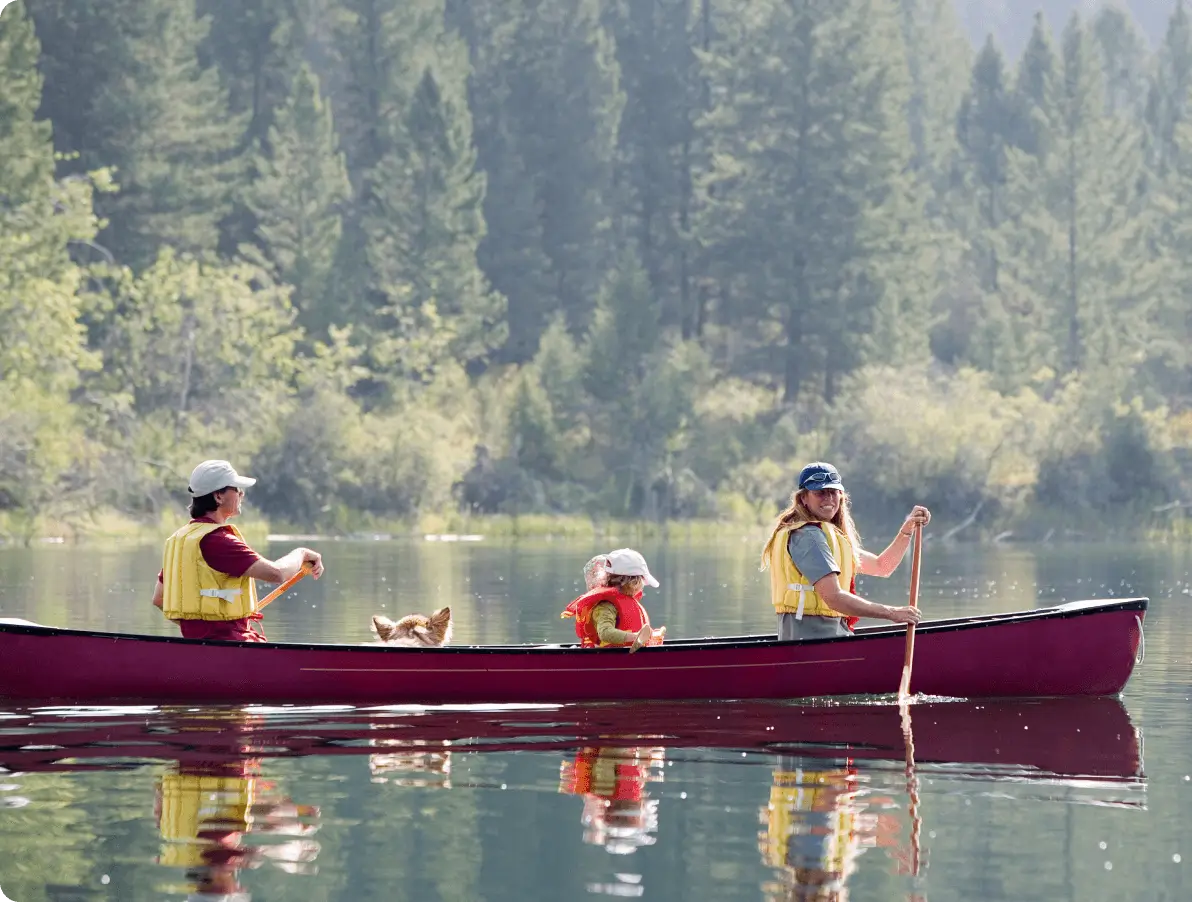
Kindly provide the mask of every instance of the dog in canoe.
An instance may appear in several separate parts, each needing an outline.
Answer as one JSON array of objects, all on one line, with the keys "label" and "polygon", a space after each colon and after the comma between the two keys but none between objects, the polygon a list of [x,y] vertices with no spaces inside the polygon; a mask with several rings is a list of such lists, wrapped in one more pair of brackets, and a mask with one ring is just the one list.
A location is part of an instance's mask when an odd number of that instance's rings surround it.
[{"label": "dog in canoe", "polygon": [[452,623],[450,607],[444,607],[434,611],[431,615],[413,614],[405,616],[396,621],[380,615],[374,615],[372,619],[373,630],[382,644],[388,645],[420,648],[445,646],[450,640],[452,633]]}]

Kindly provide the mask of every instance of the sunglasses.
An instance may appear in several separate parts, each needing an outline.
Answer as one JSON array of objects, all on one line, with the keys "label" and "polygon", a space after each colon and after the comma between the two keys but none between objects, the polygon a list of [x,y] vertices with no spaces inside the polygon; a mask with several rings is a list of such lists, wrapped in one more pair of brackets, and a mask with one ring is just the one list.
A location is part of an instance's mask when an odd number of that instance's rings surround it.
[{"label": "sunglasses", "polygon": [[818,472],[807,477],[803,482],[803,488],[812,485],[822,485],[826,483],[840,481],[839,474],[834,471]]},{"label": "sunglasses", "polygon": [[222,489],[218,490],[219,492],[234,491],[241,495],[245,495],[245,489],[235,486],[227,486]]}]

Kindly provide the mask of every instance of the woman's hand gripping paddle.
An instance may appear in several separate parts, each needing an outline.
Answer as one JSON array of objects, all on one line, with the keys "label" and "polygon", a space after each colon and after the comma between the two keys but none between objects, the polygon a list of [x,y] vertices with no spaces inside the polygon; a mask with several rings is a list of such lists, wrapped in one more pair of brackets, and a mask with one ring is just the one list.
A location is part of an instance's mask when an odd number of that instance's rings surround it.
[{"label": "woman's hand gripping paddle", "polygon": [[[908,624],[904,662],[898,696],[900,704],[905,704],[910,694],[915,632],[915,623]],[[914,529],[912,565],[909,605],[913,607],[917,607],[920,580],[920,570],[922,547],[922,524],[916,522]]]},{"label": "woman's hand gripping paddle", "polygon": [[310,561],[305,561],[299,571],[280,585],[258,602],[257,608],[258,612],[270,603],[278,598],[312,571],[313,565]]}]

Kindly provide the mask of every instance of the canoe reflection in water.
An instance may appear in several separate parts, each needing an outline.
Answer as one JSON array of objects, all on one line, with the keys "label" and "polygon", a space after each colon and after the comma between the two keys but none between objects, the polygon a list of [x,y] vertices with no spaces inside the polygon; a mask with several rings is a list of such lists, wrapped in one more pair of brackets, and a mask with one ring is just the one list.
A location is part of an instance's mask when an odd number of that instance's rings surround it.
[{"label": "canoe reflection in water", "polygon": [[593,746],[579,749],[572,758],[561,764],[559,792],[583,796],[584,803],[581,821],[584,828],[583,842],[602,846],[611,854],[631,854],[641,847],[654,844],[658,823],[658,800],[649,798],[646,783],[663,781],[665,748]]},{"label": "canoe reflection in water", "polygon": [[848,877],[854,872],[858,856],[874,846],[896,847],[900,828],[896,815],[872,810],[883,803],[879,798],[866,798],[859,784],[857,769],[849,763],[827,768],[822,760],[782,756],[774,773],[768,805],[759,811],[764,830],[759,833],[759,848],[764,862],[779,871],[779,880],[762,885],[766,900],[809,902],[846,902]]},{"label": "canoe reflection in water", "polygon": [[[319,809],[295,803],[261,773],[260,760],[252,756],[177,763],[157,780],[154,812],[162,842],[157,864],[183,870],[189,889],[188,901],[201,902],[218,899],[224,902],[249,902],[251,897],[240,882],[240,871],[259,867],[268,862],[290,874],[316,873],[313,863],[321,847],[311,838],[318,828]],[[240,717],[220,725],[233,734],[239,729],[251,729],[256,718]],[[278,837],[279,841],[260,842],[261,836]]]}]

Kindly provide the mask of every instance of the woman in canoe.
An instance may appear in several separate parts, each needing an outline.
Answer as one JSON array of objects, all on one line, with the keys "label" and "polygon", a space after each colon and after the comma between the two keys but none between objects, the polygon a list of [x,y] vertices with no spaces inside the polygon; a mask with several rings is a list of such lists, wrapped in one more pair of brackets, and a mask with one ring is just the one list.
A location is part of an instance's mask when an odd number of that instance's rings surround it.
[{"label": "woman in canoe", "polygon": [[254,478],[240,476],[226,460],[206,460],[193,470],[189,482],[191,521],[171,535],[165,543],[164,560],[152,601],[169,619],[177,622],[184,638],[252,642],[265,642],[265,637],[252,623],[262,618],[257,609],[256,579],[279,584],[297,574],[307,561],[312,565],[311,574],[317,579],[324,573],[320,554],[307,548],[295,548],[277,561],[266,560],[249,547],[240,531],[227,521],[240,514],[244,490],[257,482]]},{"label": "woman in canoe", "polygon": [[584,568],[585,581],[589,591],[572,602],[561,614],[562,618],[574,617],[576,634],[584,647],[628,646],[632,654],[644,645],[661,645],[666,627],[655,630],[651,627],[648,615],[641,603],[644,586],[658,587],[659,583],[650,573],[644,557],[634,549],[622,548],[592,559]]},{"label": "woman in canoe", "polygon": [[851,636],[855,624],[862,616],[900,623],[917,623],[921,616],[917,607],[893,607],[868,601],[854,593],[856,573],[887,577],[895,571],[908,549],[915,525],[928,524],[931,515],[926,507],[915,505],[889,546],[878,555],[862,549],[851,514],[849,496],[845,493],[838,471],[829,463],[815,462],[803,468],[789,506],[780,514],[762,551],[761,569],[770,569],[772,601],[778,615],[778,640]]}]

